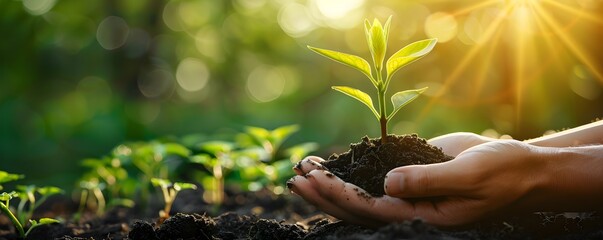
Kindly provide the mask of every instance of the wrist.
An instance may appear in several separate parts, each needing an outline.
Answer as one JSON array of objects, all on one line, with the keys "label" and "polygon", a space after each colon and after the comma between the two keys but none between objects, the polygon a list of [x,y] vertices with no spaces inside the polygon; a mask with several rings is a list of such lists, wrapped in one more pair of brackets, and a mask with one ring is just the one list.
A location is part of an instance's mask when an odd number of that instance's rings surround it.
[{"label": "wrist", "polygon": [[603,209],[601,202],[603,202],[603,146],[589,146],[585,147],[554,148],[550,147],[534,147],[530,152],[530,160],[541,163],[542,168],[534,172],[538,179],[531,190],[530,199],[532,203],[535,211],[590,211]]}]

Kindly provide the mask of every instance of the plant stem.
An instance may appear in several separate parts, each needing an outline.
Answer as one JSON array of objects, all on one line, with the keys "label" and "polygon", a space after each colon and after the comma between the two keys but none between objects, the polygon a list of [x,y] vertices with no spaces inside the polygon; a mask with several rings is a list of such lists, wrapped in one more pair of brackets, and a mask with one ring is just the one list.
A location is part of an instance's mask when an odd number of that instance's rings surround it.
[{"label": "plant stem", "polygon": [[15,227],[19,233],[20,238],[24,238],[25,236],[25,234],[22,226],[18,219],[15,216],[8,208],[8,206],[1,202],[0,203],[0,210],[5,214],[8,216],[15,226]]},{"label": "plant stem", "polygon": [[380,119],[381,133],[381,143],[383,144],[387,143],[387,118],[383,116],[382,115]]},{"label": "plant stem", "polygon": [[379,77],[378,93],[378,97],[380,112],[380,119],[379,117],[381,132],[381,143],[383,144],[387,143],[387,122],[388,122],[386,114],[385,95],[385,90],[383,81],[381,79],[380,75],[378,75]]}]

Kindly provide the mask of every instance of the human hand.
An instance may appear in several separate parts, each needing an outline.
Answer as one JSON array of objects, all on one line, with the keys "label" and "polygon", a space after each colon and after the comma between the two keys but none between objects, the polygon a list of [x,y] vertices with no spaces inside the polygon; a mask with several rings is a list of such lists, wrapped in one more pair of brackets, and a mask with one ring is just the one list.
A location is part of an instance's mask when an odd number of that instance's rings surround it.
[{"label": "human hand", "polygon": [[471,147],[481,144],[493,141],[497,141],[498,139],[487,137],[473,133],[465,132],[456,132],[439,136],[428,140],[428,143],[437,147],[440,147],[445,154],[456,157],[460,153]]},{"label": "human hand", "polygon": [[[514,140],[498,140],[476,145],[462,152],[451,161],[436,164],[407,166],[394,169],[387,174],[384,187],[387,194],[381,197],[371,197],[361,189],[351,183],[347,183],[325,170],[319,163],[324,160],[317,157],[307,157],[294,169],[298,175],[287,182],[290,189],[325,212],[343,220],[362,225],[378,226],[388,222],[397,222],[419,218],[428,223],[439,226],[454,226],[466,224],[487,216],[524,207],[534,202],[531,193],[544,179],[539,174],[544,164],[533,157],[533,146]],[[454,139],[461,139],[458,135],[439,139],[440,143],[455,143]],[[452,152],[459,148],[448,148]],[[482,138],[472,138],[478,141]]]}]

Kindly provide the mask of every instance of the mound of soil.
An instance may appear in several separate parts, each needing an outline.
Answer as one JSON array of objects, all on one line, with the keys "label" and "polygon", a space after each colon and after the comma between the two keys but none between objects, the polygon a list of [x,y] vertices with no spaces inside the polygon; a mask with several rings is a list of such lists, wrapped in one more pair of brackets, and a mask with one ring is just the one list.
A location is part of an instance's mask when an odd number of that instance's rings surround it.
[{"label": "mound of soil", "polygon": [[387,143],[381,144],[381,138],[370,139],[366,136],[362,138],[362,142],[350,145],[350,150],[344,153],[331,155],[322,165],[329,171],[345,181],[356,185],[365,190],[373,196],[378,197],[385,195],[384,188],[383,188],[385,176],[389,171],[400,166],[426,164],[430,164],[444,162],[454,158],[443,153],[441,149],[427,143],[425,139],[419,137],[415,134],[408,135],[387,135]]}]

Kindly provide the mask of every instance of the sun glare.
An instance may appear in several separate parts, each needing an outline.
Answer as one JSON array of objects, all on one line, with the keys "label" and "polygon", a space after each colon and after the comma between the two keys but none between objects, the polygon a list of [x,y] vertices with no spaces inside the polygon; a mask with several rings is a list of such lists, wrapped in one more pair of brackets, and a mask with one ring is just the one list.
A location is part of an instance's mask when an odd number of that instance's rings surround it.
[{"label": "sun glare", "polygon": [[[489,1],[475,1],[447,14],[437,13],[459,21],[459,40],[471,46],[446,76],[436,96],[444,96],[451,93],[460,79],[473,81],[470,97],[448,101],[441,97],[432,98],[428,105],[417,118],[419,122],[430,114],[435,104],[464,105],[468,106],[496,102],[502,97],[510,100],[514,110],[508,121],[516,126],[528,109],[523,109],[533,91],[527,91],[537,85],[542,87],[542,81],[560,81],[571,82],[570,77],[559,76],[558,79],[545,79],[548,72],[572,72],[575,67],[580,65],[603,85],[603,73],[601,69],[601,61],[597,62],[592,53],[584,49],[584,38],[577,35],[575,31],[583,30],[585,25],[603,27],[603,17],[597,15],[593,9],[597,9],[597,1],[587,3],[579,0],[558,1],[554,0],[493,0]],[[502,84],[509,87],[503,94],[483,95],[484,86],[494,83],[487,79],[489,70],[503,76]],[[502,68],[498,72],[492,68]]]}]

